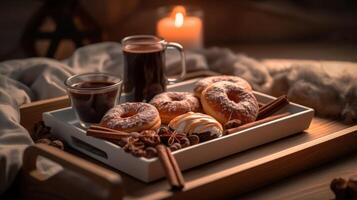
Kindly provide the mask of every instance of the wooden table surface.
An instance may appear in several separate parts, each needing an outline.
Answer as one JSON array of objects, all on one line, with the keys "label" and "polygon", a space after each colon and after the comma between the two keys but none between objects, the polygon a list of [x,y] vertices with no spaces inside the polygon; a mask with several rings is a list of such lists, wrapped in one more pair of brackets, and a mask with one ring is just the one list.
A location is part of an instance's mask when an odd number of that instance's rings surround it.
[{"label": "wooden table surface", "polygon": [[308,170],[289,177],[268,186],[264,187],[243,195],[238,196],[234,199],[249,200],[257,200],[261,199],[267,200],[272,199],[276,200],[291,199],[314,199],[318,200],[323,199],[333,199],[334,195],[330,188],[331,180],[337,177],[341,177],[347,179],[352,176],[357,176],[357,154],[351,154],[353,155],[344,156],[331,162],[325,164],[319,167]]}]

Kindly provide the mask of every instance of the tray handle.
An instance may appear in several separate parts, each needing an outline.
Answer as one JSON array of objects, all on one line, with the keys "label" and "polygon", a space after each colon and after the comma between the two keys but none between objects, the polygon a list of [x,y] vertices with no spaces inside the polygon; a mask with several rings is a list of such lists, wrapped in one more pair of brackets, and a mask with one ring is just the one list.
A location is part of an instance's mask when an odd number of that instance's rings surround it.
[{"label": "tray handle", "polygon": [[[106,198],[99,198],[102,199],[122,199],[123,195],[121,176],[111,171],[99,166],[77,157],[65,152],[50,146],[42,144],[37,144],[27,148],[24,153],[23,160],[23,172],[25,176],[30,177],[30,179],[33,184],[27,183],[24,187],[37,187],[36,190],[43,191],[44,194],[57,195],[56,192],[68,199],[72,198],[74,193],[78,193],[75,188],[82,187],[82,189],[87,190],[93,186],[91,184],[100,186],[100,187],[105,189],[107,195],[98,195]],[[61,174],[59,173],[47,179],[38,171],[36,163],[39,157],[43,157],[52,161],[62,166],[64,170],[69,170],[88,179],[90,184],[82,185],[76,184],[79,181],[73,180],[66,180],[65,177],[60,177]],[[33,189],[28,189],[30,194],[24,194],[26,198],[34,194],[32,193]],[[57,185],[65,186],[67,188],[58,188],[55,190],[52,189]],[[53,182],[56,185],[52,185],[51,191],[46,191]],[[87,194],[80,194],[82,198]],[[92,200],[93,196],[88,198]],[[71,184],[77,185],[75,187]],[[63,181],[67,182],[67,184]]]}]

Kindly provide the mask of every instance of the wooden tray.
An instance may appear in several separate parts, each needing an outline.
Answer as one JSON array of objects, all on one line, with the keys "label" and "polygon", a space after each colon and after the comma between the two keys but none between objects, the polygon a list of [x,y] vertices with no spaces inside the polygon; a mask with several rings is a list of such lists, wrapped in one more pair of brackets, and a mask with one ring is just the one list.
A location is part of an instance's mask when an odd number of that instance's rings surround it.
[{"label": "wooden tray", "polygon": [[[279,111],[280,113],[289,112],[289,115],[254,127],[214,139],[173,152],[173,154],[177,161],[181,170],[189,169],[248,149],[298,133],[308,128],[314,115],[313,109],[293,103],[291,103]],[[157,158],[148,159],[135,157],[127,153],[119,146],[105,140],[87,136],[85,130],[81,128],[72,108],[68,107],[66,108],[44,113],[43,118],[46,125],[52,128],[52,133],[58,137],[63,139],[70,146],[110,166],[145,182],[151,182],[166,176],[160,162]],[[199,79],[191,79],[193,80],[184,81],[180,83],[171,85],[167,89],[169,91],[192,92],[195,84]],[[272,101],[275,98],[258,92],[253,92],[259,102],[265,104]]]},{"label": "wooden tray", "polygon": [[[182,192],[173,192],[169,190],[170,187],[164,179],[153,183],[146,184],[116,170],[122,177],[123,183],[124,199],[135,199],[139,198],[146,199],[164,199],[169,198],[176,199],[189,198],[212,199],[231,197],[270,183],[298,172],[337,158],[348,153],[356,153],[357,149],[357,125],[347,125],[337,121],[315,117],[310,126],[303,134],[299,134],[283,139],[221,159],[193,169],[184,172],[184,177],[187,184],[185,188]],[[41,116],[42,112],[57,109],[68,106],[68,100],[64,97],[57,99],[47,100],[43,102],[39,102],[28,105],[22,107],[21,112],[29,115],[22,115],[22,123],[31,125],[36,122],[39,118],[31,118],[31,114],[36,113]],[[90,161],[96,162],[88,157],[75,151],[71,152]]]}]

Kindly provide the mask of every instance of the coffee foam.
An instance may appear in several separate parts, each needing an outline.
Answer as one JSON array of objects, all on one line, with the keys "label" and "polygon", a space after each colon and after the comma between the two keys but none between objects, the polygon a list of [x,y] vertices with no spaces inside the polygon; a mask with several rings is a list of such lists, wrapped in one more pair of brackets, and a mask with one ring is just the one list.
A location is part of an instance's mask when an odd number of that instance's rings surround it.
[{"label": "coffee foam", "polygon": [[155,44],[148,42],[142,42],[138,43],[125,45],[124,49],[123,50],[127,52],[136,53],[146,53],[162,51],[164,48],[162,44]]}]

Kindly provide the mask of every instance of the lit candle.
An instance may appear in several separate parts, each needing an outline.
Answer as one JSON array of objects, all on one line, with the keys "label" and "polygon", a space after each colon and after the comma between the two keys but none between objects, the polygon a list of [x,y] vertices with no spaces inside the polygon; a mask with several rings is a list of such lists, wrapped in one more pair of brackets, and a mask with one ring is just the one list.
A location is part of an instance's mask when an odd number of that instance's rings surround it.
[{"label": "lit candle", "polygon": [[160,19],[157,24],[157,34],[161,37],[170,42],[175,42],[179,43],[186,49],[198,49],[202,48],[202,21],[199,17],[195,16],[188,16],[184,7],[182,6],[176,6],[173,10],[170,16]]}]

